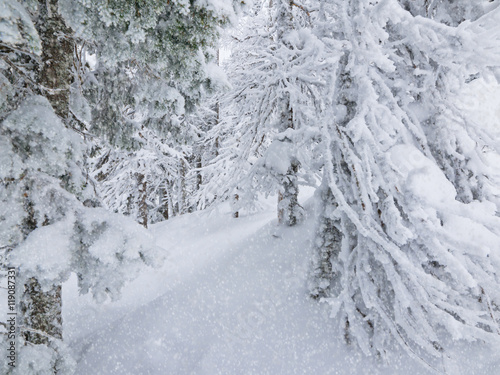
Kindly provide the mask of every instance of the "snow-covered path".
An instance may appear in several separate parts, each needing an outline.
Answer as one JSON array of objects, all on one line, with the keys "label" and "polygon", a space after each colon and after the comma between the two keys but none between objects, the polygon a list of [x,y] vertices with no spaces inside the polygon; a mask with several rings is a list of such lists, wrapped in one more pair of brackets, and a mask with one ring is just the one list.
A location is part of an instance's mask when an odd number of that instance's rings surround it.
[{"label": "snow-covered path", "polygon": [[[314,224],[310,219],[296,229],[277,227],[273,211],[234,219],[226,213],[209,215],[203,213],[189,214],[154,226],[158,244],[170,252],[164,267],[144,275],[129,285],[121,301],[100,305],[94,304],[88,296],[77,297],[74,282],[68,284],[65,293],[65,320],[67,339],[79,356],[77,373],[82,375],[95,374],[208,374],[428,374],[424,367],[402,354],[395,354],[388,367],[364,357],[353,348],[346,348],[341,338],[336,338],[326,308],[307,298],[305,280],[310,255],[309,244]],[[484,374],[471,357],[471,363],[462,365],[462,373],[452,363],[446,366],[452,373]],[[87,326],[79,325],[83,321],[93,322]]]}]

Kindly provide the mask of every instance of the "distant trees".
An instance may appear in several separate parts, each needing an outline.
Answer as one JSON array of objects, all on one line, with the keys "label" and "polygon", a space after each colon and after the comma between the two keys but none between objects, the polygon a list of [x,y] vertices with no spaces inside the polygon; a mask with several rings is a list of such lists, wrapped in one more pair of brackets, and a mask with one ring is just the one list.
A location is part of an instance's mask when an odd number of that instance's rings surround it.
[{"label": "distant trees", "polygon": [[148,129],[143,129],[140,133],[141,148],[134,150],[121,150],[110,147],[101,149],[91,168],[93,176],[97,182],[96,187],[102,199],[103,205],[110,210],[130,216],[147,228],[147,223],[158,222],[189,211],[193,203],[190,198],[193,193],[194,185],[193,177],[187,173],[193,168],[188,159],[192,154],[192,147],[189,143],[189,136],[184,139],[185,144],[179,143],[169,144],[167,137],[160,138]]},{"label": "distant trees", "polygon": [[209,178],[205,187],[217,192],[218,197],[231,198],[238,194],[237,206],[249,205],[254,201],[256,193],[260,191],[266,194],[278,193],[278,221],[289,226],[296,225],[304,212],[298,202],[299,180],[310,184],[318,168],[312,157],[317,140],[318,115],[323,104],[323,92],[329,67],[328,57],[324,53],[324,46],[311,30],[313,26],[307,9],[303,6],[297,7],[292,1],[274,1],[267,4],[257,4],[254,11],[256,15],[247,19],[238,32],[234,33],[230,59],[227,63],[228,75],[233,88],[221,98],[222,115],[219,123],[209,131],[209,139],[218,140],[220,145],[218,153],[204,169],[217,178]]}]

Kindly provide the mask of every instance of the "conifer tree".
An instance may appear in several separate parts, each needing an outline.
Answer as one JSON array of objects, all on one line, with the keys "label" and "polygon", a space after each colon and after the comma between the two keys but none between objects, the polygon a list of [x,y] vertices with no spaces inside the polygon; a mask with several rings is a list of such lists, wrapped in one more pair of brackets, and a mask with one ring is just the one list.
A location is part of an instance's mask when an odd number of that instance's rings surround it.
[{"label": "conifer tree", "polygon": [[246,19],[239,32],[235,33],[231,57],[227,65],[230,83],[234,88],[221,99],[222,112],[220,123],[210,130],[209,139],[220,141],[220,152],[204,169],[210,177],[204,188],[220,198],[228,199],[238,194],[235,209],[255,202],[256,192],[260,191],[266,194],[278,193],[278,221],[289,226],[296,225],[304,212],[298,202],[299,180],[303,183],[310,183],[318,169],[312,158],[317,141],[317,113],[323,105],[322,94],[325,80],[329,73],[329,64],[324,53],[324,45],[312,32],[310,13],[304,5],[298,6],[290,1],[274,1],[256,5],[255,15]]},{"label": "conifer tree", "polygon": [[[210,44],[217,36],[217,28],[232,18],[232,10],[223,4],[195,5],[187,12],[185,4],[152,1],[139,4],[133,1],[112,2],[56,0],[29,2],[8,0],[1,3],[0,54],[0,142],[2,146],[0,199],[2,206],[0,217],[0,246],[9,265],[17,266],[20,304],[21,337],[18,367],[9,370],[24,375],[34,373],[72,373],[73,364],[62,343],[61,298],[61,285],[72,272],[77,273],[81,292],[91,292],[96,299],[117,298],[124,283],[137,275],[143,265],[159,264],[161,258],[149,233],[128,219],[95,207],[95,191],[82,171],[86,162],[85,139],[89,136],[101,136],[104,141],[113,143],[112,134],[117,134],[121,144],[133,145],[133,136],[143,127],[160,131],[171,122],[171,106],[195,103],[200,94],[200,85],[210,87]],[[85,43],[92,48],[86,52],[97,52],[103,75],[114,81],[119,71],[124,86],[137,89],[121,103],[110,101],[116,105],[100,109],[80,91],[82,76],[74,76],[75,50],[81,50]],[[131,103],[132,110],[141,110],[149,115],[143,123],[131,122],[127,132],[117,132],[123,121],[101,121],[114,117],[108,110],[117,112],[125,107],[122,103]],[[147,181],[137,175],[142,195],[139,200],[144,208]],[[90,111],[95,118],[82,116]],[[159,94],[155,99],[147,96],[155,93]]]},{"label": "conifer tree", "polygon": [[321,207],[311,281],[311,295],[331,305],[332,313],[347,342],[356,343],[365,353],[385,356],[395,342],[411,355],[435,368],[447,354],[446,339],[498,341],[499,329],[499,228],[498,207],[489,185],[488,168],[481,154],[487,145],[498,153],[498,144],[471,118],[453,104],[453,96],[477,74],[490,75],[490,66],[498,66],[500,57],[491,46],[498,42],[498,11],[494,10],[478,18],[482,4],[463,3],[462,2],[344,1],[324,2],[321,7],[327,31],[337,41],[330,53],[339,56],[329,104],[323,115],[321,130],[324,157],[323,180],[318,196]]},{"label": "conifer tree", "polygon": [[[221,74],[215,63],[215,47],[220,27],[228,23],[233,14],[231,8],[219,7],[223,4],[213,4],[209,7],[194,2],[188,5],[163,2],[162,11],[155,15],[156,21],[152,22],[147,12],[139,13],[140,23],[126,22],[127,18],[134,18],[132,10],[122,9],[126,14],[120,19],[115,12],[105,15],[109,18],[94,20],[96,28],[83,31],[80,35],[95,52],[97,57],[97,67],[88,71],[83,84],[84,98],[93,109],[92,121],[87,130],[105,140],[97,149],[99,170],[90,173],[99,175],[103,185],[101,190],[106,205],[120,212],[126,212],[139,205],[139,201],[129,202],[129,208],[123,207],[121,194],[127,194],[129,200],[139,199],[137,177],[133,170],[139,163],[144,179],[151,188],[145,189],[144,216],[155,221],[167,216],[170,204],[170,215],[186,212],[193,208],[188,198],[191,187],[191,173],[194,141],[199,132],[191,122],[192,114],[203,98],[217,87]],[[98,8],[100,4],[82,2],[81,6],[89,13]],[[109,48],[110,40],[125,46],[118,54]],[[131,27],[143,27],[145,35],[139,39]],[[136,191],[124,193],[129,187],[135,187]],[[109,176],[103,169],[114,172]],[[111,165],[102,164],[106,159]],[[144,148],[149,156],[145,157]],[[164,171],[158,169],[161,164]],[[136,163],[130,161],[135,157]]]}]

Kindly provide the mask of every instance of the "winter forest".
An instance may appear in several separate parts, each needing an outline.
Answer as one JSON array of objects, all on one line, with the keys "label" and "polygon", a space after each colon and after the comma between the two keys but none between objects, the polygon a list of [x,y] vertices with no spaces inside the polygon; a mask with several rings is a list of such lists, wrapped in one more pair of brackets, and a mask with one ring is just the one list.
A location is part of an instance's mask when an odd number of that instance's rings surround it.
[{"label": "winter forest", "polygon": [[500,0],[70,0],[0,0],[0,375],[219,374],[339,374],[500,374]]}]

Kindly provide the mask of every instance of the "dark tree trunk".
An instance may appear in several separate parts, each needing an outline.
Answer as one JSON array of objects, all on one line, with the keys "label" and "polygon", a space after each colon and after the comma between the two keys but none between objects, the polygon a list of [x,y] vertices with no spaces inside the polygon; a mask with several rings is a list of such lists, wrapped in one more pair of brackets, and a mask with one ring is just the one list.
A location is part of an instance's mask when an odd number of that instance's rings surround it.
[{"label": "dark tree trunk", "polygon": [[169,199],[168,194],[165,188],[161,188],[163,189],[160,189],[160,212],[166,221],[169,219]]},{"label": "dark tree trunk", "polygon": [[20,305],[21,311],[24,317],[24,324],[26,328],[24,332],[24,337],[26,341],[34,344],[48,344],[50,338],[54,338],[62,340],[62,319],[61,308],[62,304],[61,285],[55,285],[48,291],[42,291],[41,287],[37,279],[31,278],[24,286],[24,295]]},{"label": "dark tree trunk", "polygon": [[297,174],[299,166],[295,163],[292,163],[288,170],[287,174],[283,176],[281,190],[278,194],[278,220],[280,224],[284,224],[288,226],[293,226],[297,224],[302,215],[302,209],[298,202],[298,179]]},{"label": "dark tree trunk", "polygon": [[[239,199],[239,195],[238,194],[234,194],[233,199],[233,203],[236,207]],[[236,209],[233,213],[233,218],[238,218],[239,216],[239,211],[237,210]]]},{"label": "dark tree trunk", "polygon": [[148,219],[147,196],[147,182],[144,175],[139,173],[136,176],[137,180],[139,195],[138,207],[139,209],[139,223],[146,228],[148,227]]},{"label": "dark tree trunk", "polygon": [[67,27],[62,17],[58,12],[58,0],[39,0],[39,17],[36,27],[42,43],[42,48],[41,65],[38,72],[38,84],[41,85],[42,94],[47,97],[57,115],[64,119],[68,118],[69,108],[69,89],[72,79],[71,69],[73,64],[74,42],[72,38],[72,30]]},{"label": "dark tree trunk", "polygon": [[[278,220],[280,224],[284,224],[288,226],[293,226],[297,224],[302,216],[303,209],[298,202],[298,191],[299,193],[298,178],[299,162],[296,160],[292,160],[286,174],[280,176],[281,184],[278,194]],[[281,123],[282,131],[289,129],[294,129],[293,112],[289,107],[289,98],[284,104],[281,115]],[[278,142],[280,142],[292,144],[292,140],[286,137]]]},{"label": "dark tree trunk", "polygon": [[196,181],[196,191],[199,191],[203,182],[202,175],[201,171],[202,165],[201,148],[199,151],[199,153],[196,157],[196,166],[197,170]]},{"label": "dark tree trunk", "polygon": [[[69,89],[72,79],[71,69],[73,61],[74,44],[72,38],[72,31],[66,25],[58,11],[58,0],[40,0],[38,4],[39,8],[39,16],[36,27],[42,43],[42,49],[41,64],[38,70],[37,80],[42,94],[48,99],[57,115],[61,117],[64,122],[67,118],[69,111]],[[24,335],[26,342],[34,344],[48,344],[51,338],[62,339],[62,310],[61,285],[54,285],[47,290],[42,290],[40,283],[36,278],[30,278],[25,285],[20,304],[21,317],[24,327]],[[38,226],[34,220],[28,219],[25,226],[27,230],[26,236]],[[34,216],[29,212],[29,218]]]}]

